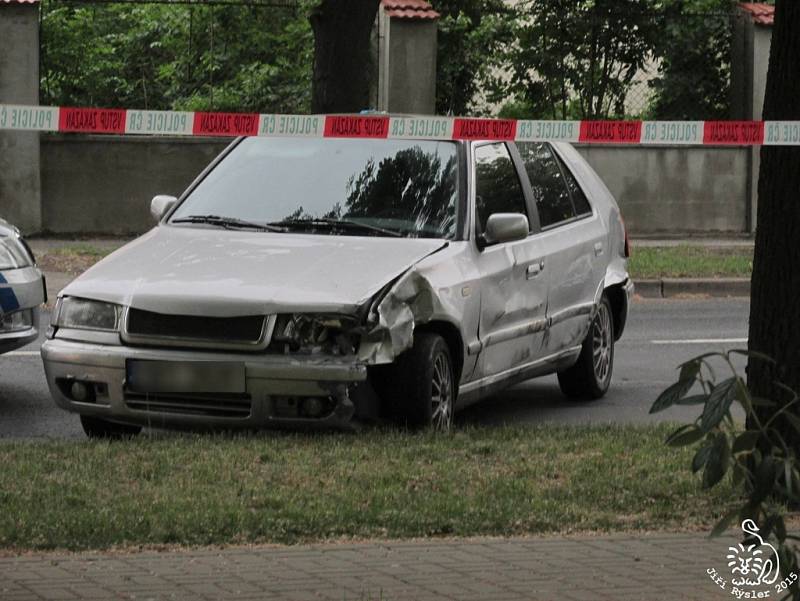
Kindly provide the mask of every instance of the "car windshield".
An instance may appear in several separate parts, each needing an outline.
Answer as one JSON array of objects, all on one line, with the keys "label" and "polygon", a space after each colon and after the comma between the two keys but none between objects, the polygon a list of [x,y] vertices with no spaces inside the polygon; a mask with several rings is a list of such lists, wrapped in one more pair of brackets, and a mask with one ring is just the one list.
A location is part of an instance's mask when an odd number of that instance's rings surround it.
[{"label": "car windshield", "polygon": [[244,140],[207,175],[173,214],[170,223],[235,227],[244,223],[270,226],[270,231],[300,231],[323,234],[397,236],[436,238],[453,238],[456,233],[458,198],[458,174],[457,145],[451,142],[386,140],[264,138],[251,137]]}]

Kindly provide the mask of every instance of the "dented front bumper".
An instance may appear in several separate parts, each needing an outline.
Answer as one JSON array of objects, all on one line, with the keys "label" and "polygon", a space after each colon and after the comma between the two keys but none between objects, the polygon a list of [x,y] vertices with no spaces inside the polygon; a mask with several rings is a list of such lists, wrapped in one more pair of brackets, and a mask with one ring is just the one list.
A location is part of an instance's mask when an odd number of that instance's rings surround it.
[{"label": "dented front bumper", "polygon": [[[41,350],[48,384],[57,405],[66,410],[119,422],[159,427],[220,427],[321,426],[334,427],[349,424],[359,411],[367,376],[367,367],[353,358],[329,357],[304,357],[270,354],[216,353],[183,350],[106,345],[55,339],[44,342]],[[129,361],[149,361],[183,365],[212,362],[216,365],[243,367],[244,383],[242,390],[217,394],[198,390],[164,393],[144,393],[132,391],[127,382]],[[72,388],[76,381],[85,387],[86,395],[80,387]]]}]

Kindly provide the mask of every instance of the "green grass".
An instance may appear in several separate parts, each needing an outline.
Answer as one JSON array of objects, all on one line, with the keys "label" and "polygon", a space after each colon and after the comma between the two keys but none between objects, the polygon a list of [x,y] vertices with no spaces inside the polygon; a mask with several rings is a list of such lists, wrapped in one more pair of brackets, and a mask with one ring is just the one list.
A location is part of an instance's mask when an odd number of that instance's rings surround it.
[{"label": "green grass", "polygon": [[111,253],[115,249],[97,247],[90,244],[82,243],[77,243],[53,249],[53,253],[66,256],[83,255],[91,256],[97,258],[98,260]]},{"label": "green grass", "polygon": [[706,247],[685,245],[673,247],[644,247],[634,248],[629,263],[629,271],[635,279],[671,277],[750,277],[752,270],[753,252],[751,248],[743,247]]},{"label": "green grass", "polygon": [[45,269],[61,272],[76,273],[81,273],[115,250],[111,248],[102,248],[87,244],[77,243],[51,249],[37,257],[39,266]]},{"label": "green grass", "polygon": [[695,528],[711,526],[735,497],[727,484],[710,493],[700,489],[698,479],[689,472],[691,450],[667,448],[663,442],[671,426],[625,427],[608,426],[572,427],[546,425],[538,427],[466,428],[450,436],[375,430],[360,434],[268,434],[246,437],[187,435],[119,442],[3,442],[0,450],[0,549],[85,549],[118,546],[174,544],[197,545],[258,542],[294,543],[343,538],[396,538]]}]

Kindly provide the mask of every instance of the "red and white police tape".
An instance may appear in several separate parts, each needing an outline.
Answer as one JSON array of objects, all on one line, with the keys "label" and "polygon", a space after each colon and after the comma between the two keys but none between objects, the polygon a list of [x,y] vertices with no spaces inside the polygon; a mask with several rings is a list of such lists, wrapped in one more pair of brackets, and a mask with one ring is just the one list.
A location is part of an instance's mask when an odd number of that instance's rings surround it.
[{"label": "red and white police tape", "polygon": [[380,114],[350,115],[294,115],[194,112],[0,105],[0,130],[15,130],[130,135],[324,137],[440,140],[445,139],[470,140],[560,141],[584,143],[647,145],[697,145],[773,146],[800,145],[800,121],[566,121],[492,119],[430,116],[391,116]]}]

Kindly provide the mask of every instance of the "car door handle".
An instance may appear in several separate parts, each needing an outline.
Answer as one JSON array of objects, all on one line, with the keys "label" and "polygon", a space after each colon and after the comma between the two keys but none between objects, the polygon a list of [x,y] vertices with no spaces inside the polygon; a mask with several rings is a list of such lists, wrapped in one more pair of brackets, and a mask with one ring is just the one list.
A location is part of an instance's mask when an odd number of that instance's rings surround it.
[{"label": "car door handle", "polygon": [[595,256],[599,256],[602,255],[603,251],[603,246],[602,242],[598,242],[594,244],[594,252]]},{"label": "car door handle", "polygon": [[526,278],[531,279],[539,274],[544,268],[544,259],[535,262],[528,265],[526,269]]}]

